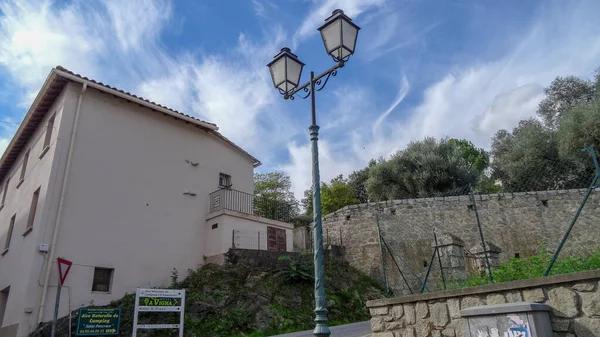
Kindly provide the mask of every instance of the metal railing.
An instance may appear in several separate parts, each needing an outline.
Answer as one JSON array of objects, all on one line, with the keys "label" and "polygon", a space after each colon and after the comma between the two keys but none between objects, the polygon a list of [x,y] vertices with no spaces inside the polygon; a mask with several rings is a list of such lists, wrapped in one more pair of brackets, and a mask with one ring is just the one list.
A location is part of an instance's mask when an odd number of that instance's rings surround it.
[{"label": "metal railing", "polygon": [[209,213],[211,213],[223,210],[228,210],[284,222],[291,222],[293,215],[293,206],[286,202],[262,196],[255,195],[236,190],[223,188],[213,192],[209,196]]}]

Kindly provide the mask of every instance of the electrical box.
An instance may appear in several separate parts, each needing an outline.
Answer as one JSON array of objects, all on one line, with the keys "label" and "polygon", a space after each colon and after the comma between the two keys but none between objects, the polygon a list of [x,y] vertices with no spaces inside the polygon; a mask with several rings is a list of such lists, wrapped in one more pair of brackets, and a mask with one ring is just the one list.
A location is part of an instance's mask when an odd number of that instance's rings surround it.
[{"label": "electrical box", "polygon": [[49,245],[44,243],[41,243],[39,246],[39,251],[42,252],[48,252],[49,248]]},{"label": "electrical box", "polygon": [[461,316],[466,318],[467,328],[469,337],[489,336],[502,336],[545,337],[553,335],[549,311],[551,310],[548,305],[539,303],[518,302],[513,303],[494,305],[490,305],[468,308],[460,311]]}]

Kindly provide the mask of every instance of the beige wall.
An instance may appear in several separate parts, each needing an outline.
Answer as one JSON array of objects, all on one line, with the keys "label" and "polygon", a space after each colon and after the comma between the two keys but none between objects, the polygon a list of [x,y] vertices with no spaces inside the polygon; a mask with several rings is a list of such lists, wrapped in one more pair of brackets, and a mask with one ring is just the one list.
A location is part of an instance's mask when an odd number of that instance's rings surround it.
[{"label": "beige wall", "polygon": [[[38,304],[43,280],[43,271],[46,255],[38,251],[39,243],[50,243],[51,229],[58,203],[56,194],[60,187],[59,160],[67,151],[69,135],[63,132],[63,126],[70,123],[69,117],[75,109],[77,96],[76,89],[69,85],[57,99],[25,148],[30,149],[30,153],[23,183],[17,188],[25,150],[16,161],[8,175],[10,180],[5,206],[0,212],[0,249],[3,249],[11,217],[16,213],[16,218],[9,251],[5,255],[0,257],[0,290],[10,286],[10,291],[3,321],[3,327],[20,322],[18,336],[24,336],[32,328],[36,326],[36,308]],[[32,231],[23,237],[27,225],[33,192],[41,186],[38,204]],[[56,116],[49,150],[39,159],[42,152],[47,122],[54,112]]]},{"label": "beige wall", "polygon": [[[175,267],[181,273],[200,264],[206,247],[204,236],[209,193],[217,189],[219,172],[231,175],[234,189],[249,193],[253,191],[253,163],[233,148],[210,134],[191,125],[99,92],[89,88],[84,97],[65,202],[64,214],[57,246],[57,255],[75,262],[66,283],[70,288],[70,298],[64,297],[61,306],[61,315],[66,315],[68,310],[92,303],[103,305],[128,293],[134,292],[136,287],[169,285],[171,272]],[[114,268],[111,293],[91,293],[94,267]],[[43,320],[51,320],[53,305],[47,305]],[[55,288],[49,288],[48,302],[54,304]],[[52,270],[51,281],[57,278],[55,265]],[[196,196],[183,195],[187,191],[195,192]],[[199,162],[198,166],[193,166],[185,161]]]}]

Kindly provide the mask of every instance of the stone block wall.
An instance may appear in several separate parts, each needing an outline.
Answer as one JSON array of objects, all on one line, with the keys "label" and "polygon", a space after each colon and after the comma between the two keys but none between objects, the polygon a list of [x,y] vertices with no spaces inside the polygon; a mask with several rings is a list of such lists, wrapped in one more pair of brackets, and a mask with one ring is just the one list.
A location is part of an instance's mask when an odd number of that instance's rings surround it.
[{"label": "stone block wall", "polygon": [[550,306],[552,310],[550,314],[555,337],[600,337],[600,270],[596,270],[520,281],[502,283],[479,287],[377,300],[366,302],[372,316],[371,325],[374,337],[468,337],[468,331],[465,319],[461,317],[460,310],[471,307],[494,304],[521,302],[529,302],[544,303]]},{"label": "stone block wall", "polygon": [[[465,248],[469,249],[480,243],[472,202],[468,196],[397,200],[348,206],[324,217],[323,230],[326,243],[344,246],[344,257],[351,265],[376,278],[382,279],[381,254],[377,232],[377,217],[384,238],[396,255],[396,263],[402,268],[408,283],[413,282],[413,287],[418,287],[418,278],[423,279],[433,251],[433,231],[450,233],[464,241]],[[526,257],[537,253],[540,245],[551,251],[555,250],[582,200],[585,190],[569,190],[479,195],[475,197],[486,242],[498,246],[502,252],[499,257],[503,260],[514,256]],[[600,192],[594,191],[588,200],[563,250],[562,255],[573,253],[585,254],[600,246],[600,231],[598,227],[600,220]],[[385,263],[390,283],[398,286],[404,283],[392,258],[388,256]],[[439,266],[432,268],[432,279],[439,283]]]}]

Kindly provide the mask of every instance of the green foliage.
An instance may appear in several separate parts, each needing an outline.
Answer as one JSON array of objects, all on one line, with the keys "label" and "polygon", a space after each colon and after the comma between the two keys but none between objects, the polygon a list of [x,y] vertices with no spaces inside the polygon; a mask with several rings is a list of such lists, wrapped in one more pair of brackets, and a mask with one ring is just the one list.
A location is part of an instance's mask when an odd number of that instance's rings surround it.
[{"label": "green foliage", "polygon": [[558,150],[561,157],[584,162],[589,166],[589,154],[582,154],[580,150],[585,147],[591,146],[600,151],[600,97],[590,102],[583,102],[570,109],[565,115],[558,130]]},{"label": "green foliage", "polygon": [[554,129],[559,126],[563,117],[568,110],[582,102],[589,102],[595,95],[596,87],[593,82],[573,76],[562,77],[558,76],[548,87],[544,89],[545,98],[540,102],[537,113],[544,121],[545,125],[549,128]]},{"label": "green foliage", "polygon": [[428,137],[421,141],[412,142],[403,150],[398,152],[388,160],[380,162],[369,170],[369,178],[366,183],[369,197],[375,200],[385,200],[427,197],[440,194],[469,184],[476,185],[484,169],[487,165],[487,154],[483,150],[474,148],[468,141],[442,139],[438,140]]},{"label": "green foliage", "polygon": [[[346,179],[341,174],[331,180],[329,184],[325,183],[321,183],[321,200],[322,214],[328,214],[336,211],[348,205],[358,204],[361,202],[355,195],[355,190],[351,187]],[[313,208],[312,187],[304,192],[304,198],[301,202],[306,212],[305,214],[311,216],[313,213]]]},{"label": "green foliage", "polygon": [[[512,258],[492,270],[493,278],[496,283],[512,281],[542,277],[553,255],[544,248],[540,248],[540,252],[536,255],[525,258]],[[555,262],[551,270],[550,275],[554,275],[570,273],[588,270],[600,269],[600,247],[588,256],[584,257],[573,255],[558,258]],[[489,279],[486,273],[469,275],[468,279],[464,281],[449,284],[449,288],[464,288],[489,284]]]},{"label": "green foliage", "polygon": [[368,193],[365,184],[369,176],[369,169],[377,164],[375,160],[371,160],[366,167],[360,170],[352,172],[349,176],[347,181],[348,185],[354,192],[354,197],[358,199],[361,203],[365,203],[369,201]]},{"label": "green foliage", "polygon": [[286,262],[286,267],[280,269],[275,273],[275,277],[281,280],[285,283],[304,282],[311,282],[314,278],[314,272],[313,274],[314,266],[312,261],[302,256],[296,259],[291,258],[288,256],[280,256],[278,261],[282,261]]},{"label": "green foliage", "polygon": [[298,202],[291,191],[291,181],[289,176],[281,172],[276,171],[268,173],[254,173],[254,193],[256,197],[253,201],[254,210],[255,214],[263,217],[285,221],[289,221],[295,217],[298,213]]},{"label": "green foliage", "polygon": [[342,175],[340,175],[332,179],[330,184],[323,183],[321,186],[321,194],[322,214],[328,214],[334,212],[348,205],[359,204],[360,200],[354,196],[354,192]]}]

